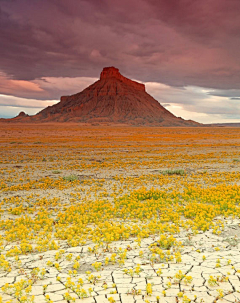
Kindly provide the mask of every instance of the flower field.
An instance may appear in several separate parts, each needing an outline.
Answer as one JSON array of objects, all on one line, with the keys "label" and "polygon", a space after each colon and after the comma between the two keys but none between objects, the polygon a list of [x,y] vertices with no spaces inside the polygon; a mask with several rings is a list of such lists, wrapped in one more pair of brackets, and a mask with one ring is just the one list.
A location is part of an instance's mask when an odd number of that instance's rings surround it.
[{"label": "flower field", "polygon": [[240,302],[240,128],[154,128],[85,126],[76,124],[56,124],[28,125],[0,124],[0,302],[84,302],[88,303],[115,302],[181,302]]}]

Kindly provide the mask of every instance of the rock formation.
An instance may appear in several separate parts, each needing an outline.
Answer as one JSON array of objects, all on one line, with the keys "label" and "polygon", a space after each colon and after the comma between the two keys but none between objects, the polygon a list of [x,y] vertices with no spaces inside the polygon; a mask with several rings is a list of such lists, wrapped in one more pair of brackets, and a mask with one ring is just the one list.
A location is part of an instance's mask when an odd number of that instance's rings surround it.
[{"label": "rock formation", "polygon": [[17,117],[20,117],[18,118],[23,117],[28,117],[28,115],[23,111],[21,111],[18,115]]},{"label": "rock formation", "polygon": [[101,73],[100,79],[79,93],[69,96],[62,96],[60,102],[52,106],[47,107],[34,116],[27,118],[28,121],[45,122],[67,122],[104,123],[139,125],[174,126],[195,126],[200,124],[193,121],[188,121],[178,118],[171,113],[145,91],[145,85],[131,80],[121,75],[116,67],[105,67]]}]

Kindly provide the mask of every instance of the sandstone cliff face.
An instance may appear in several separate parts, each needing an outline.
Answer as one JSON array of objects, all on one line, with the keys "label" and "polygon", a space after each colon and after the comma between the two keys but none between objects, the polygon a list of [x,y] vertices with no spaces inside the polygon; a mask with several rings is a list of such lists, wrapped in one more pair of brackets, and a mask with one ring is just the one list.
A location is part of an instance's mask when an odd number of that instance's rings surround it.
[{"label": "sandstone cliff face", "polygon": [[100,80],[108,79],[110,78],[119,80],[127,85],[131,86],[131,87],[136,89],[137,90],[144,91],[145,93],[145,85],[129,79],[125,77],[120,74],[118,69],[114,67],[108,67],[104,68],[100,75]]},{"label": "sandstone cliff face", "polygon": [[21,121],[32,122],[70,122],[99,123],[103,122],[108,123],[121,123],[133,125],[173,126],[195,126],[200,125],[193,121],[186,121],[181,118],[178,118],[171,113],[145,91],[145,85],[129,79],[121,75],[118,69],[114,67],[105,67],[101,73],[99,80],[91,85],[81,92],[70,96],[62,96],[60,102],[52,106],[46,108],[34,116],[30,117],[25,117],[21,115]]}]

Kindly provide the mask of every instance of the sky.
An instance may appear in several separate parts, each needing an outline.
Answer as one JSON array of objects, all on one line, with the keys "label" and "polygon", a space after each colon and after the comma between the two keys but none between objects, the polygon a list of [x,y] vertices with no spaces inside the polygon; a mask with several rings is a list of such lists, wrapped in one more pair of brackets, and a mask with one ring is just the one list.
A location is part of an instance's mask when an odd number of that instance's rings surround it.
[{"label": "sky", "polygon": [[89,85],[98,80],[103,67],[116,66],[122,75],[145,84],[147,92],[155,98],[166,108],[177,116],[203,123],[232,122],[240,122],[240,0],[232,0],[93,0],[0,0],[0,118],[15,117],[21,110],[31,115],[50,105],[57,103],[62,95],[70,95],[81,91]]}]

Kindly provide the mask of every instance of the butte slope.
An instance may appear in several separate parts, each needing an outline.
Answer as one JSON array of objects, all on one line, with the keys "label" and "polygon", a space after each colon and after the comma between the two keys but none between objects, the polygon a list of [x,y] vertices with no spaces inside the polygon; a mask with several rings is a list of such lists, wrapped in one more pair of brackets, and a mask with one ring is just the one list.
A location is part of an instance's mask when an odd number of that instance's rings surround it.
[{"label": "butte slope", "polygon": [[100,79],[79,93],[69,96],[62,96],[60,102],[52,106],[47,107],[34,116],[26,117],[24,115],[16,117],[19,122],[68,122],[99,123],[106,122],[104,123],[139,125],[168,126],[199,126],[199,124],[190,120],[187,121],[175,116],[167,110],[157,101],[146,92],[144,84],[133,81],[121,75],[116,67],[105,67],[101,73]]}]

